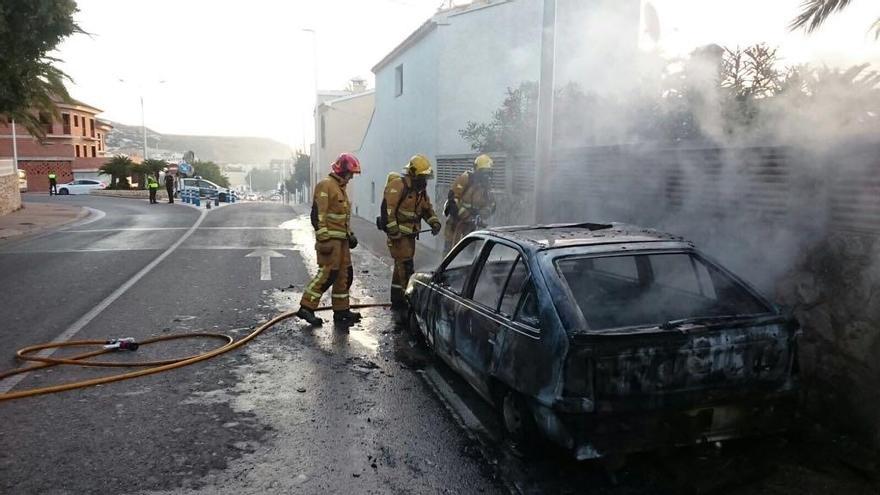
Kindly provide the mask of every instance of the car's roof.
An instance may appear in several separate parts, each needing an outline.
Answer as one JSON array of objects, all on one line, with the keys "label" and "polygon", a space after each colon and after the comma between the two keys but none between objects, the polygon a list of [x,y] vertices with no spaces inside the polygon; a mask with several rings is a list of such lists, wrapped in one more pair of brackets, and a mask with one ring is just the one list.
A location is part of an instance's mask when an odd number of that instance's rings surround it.
[{"label": "car's roof", "polygon": [[487,229],[488,233],[511,241],[532,249],[541,249],[576,246],[587,246],[644,243],[661,242],[676,242],[692,246],[690,242],[681,237],[656,230],[623,223],[586,223],[579,223],[498,227]]}]

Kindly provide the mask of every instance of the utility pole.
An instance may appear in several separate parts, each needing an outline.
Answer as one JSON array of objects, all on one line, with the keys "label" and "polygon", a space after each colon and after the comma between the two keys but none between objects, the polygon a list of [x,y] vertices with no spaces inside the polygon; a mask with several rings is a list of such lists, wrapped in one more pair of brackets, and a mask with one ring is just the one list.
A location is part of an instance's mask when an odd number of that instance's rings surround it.
[{"label": "utility pole", "polygon": [[147,152],[147,137],[145,124],[144,103],[143,94],[140,97],[142,120],[143,144],[143,156],[145,162],[148,159]]},{"label": "utility pole", "polygon": [[555,37],[557,0],[544,0],[541,59],[541,65],[537,119],[535,162],[534,219],[537,224],[546,220],[546,208],[542,200],[552,164],[555,70]]},{"label": "utility pole", "polygon": [[18,158],[17,145],[16,124],[14,119],[12,119],[11,122],[12,137],[13,157],[13,161],[14,175],[18,181]]},{"label": "utility pole", "polygon": [[311,33],[313,40],[313,74],[314,104],[312,108],[312,124],[314,132],[314,140],[315,148],[310,157],[310,163],[315,165],[313,169],[310,165],[309,182],[309,193],[313,190],[314,186],[317,181],[317,168],[319,164],[320,153],[319,152],[320,147],[319,140],[319,130],[317,126],[318,88],[318,66],[317,33],[313,28],[303,28],[302,31]]}]

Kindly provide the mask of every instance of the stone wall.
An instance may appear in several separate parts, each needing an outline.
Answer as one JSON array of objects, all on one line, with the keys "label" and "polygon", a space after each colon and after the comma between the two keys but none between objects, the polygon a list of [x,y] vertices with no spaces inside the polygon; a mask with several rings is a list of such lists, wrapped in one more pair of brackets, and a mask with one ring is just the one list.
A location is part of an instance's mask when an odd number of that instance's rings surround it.
[{"label": "stone wall", "polygon": [[[94,190],[90,192],[91,195],[137,199],[141,199],[148,200],[149,196],[149,191],[145,190]],[[160,188],[157,194],[157,200],[162,201],[167,201],[168,198],[167,193],[163,188]]]},{"label": "stone wall", "polygon": [[0,215],[5,215],[21,208],[21,196],[19,191],[18,178],[17,174],[14,173],[10,174],[0,174]]}]

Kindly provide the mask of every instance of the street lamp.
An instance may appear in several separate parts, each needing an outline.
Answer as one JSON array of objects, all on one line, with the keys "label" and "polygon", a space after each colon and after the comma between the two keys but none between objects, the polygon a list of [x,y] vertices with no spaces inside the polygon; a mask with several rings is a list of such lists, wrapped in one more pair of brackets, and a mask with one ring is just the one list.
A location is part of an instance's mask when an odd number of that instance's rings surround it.
[{"label": "street lamp", "polygon": [[316,113],[318,105],[318,64],[317,39],[317,31],[311,28],[302,28],[301,31],[311,33],[313,44],[313,74],[314,104],[312,110],[312,118],[313,124],[315,149],[311,156],[310,163],[314,165],[311,169],[309,174],[310,192],[317,181],[317,172],[319,153],[318,131],[316,121],[317,115]]},{"label": "street lamp", "polygon": [[550,172],[552,156],[553,136],[555,60],[556,55],[555,42],[557,0],[544,0],[540,70],[540,76],[537,112],[536,132],[535,173],[534,221],[539,222],[544,219],[546,212],[541,196],[547,182],[547,177]]},{"label": "street lamp", "polygon": [[[146,160],[148,159],[147,137],[146,133],[145,120],[143,89],[143,85],[139,83],[138,86],[140,94],[140,101],[142,121],[143,149],[143,159]],[[118,78],[119,82],[125,84],[129,84],[129,82],[122,78]],[[163,80],[155,81],[155,84],[163,84],[167,81]]]}]

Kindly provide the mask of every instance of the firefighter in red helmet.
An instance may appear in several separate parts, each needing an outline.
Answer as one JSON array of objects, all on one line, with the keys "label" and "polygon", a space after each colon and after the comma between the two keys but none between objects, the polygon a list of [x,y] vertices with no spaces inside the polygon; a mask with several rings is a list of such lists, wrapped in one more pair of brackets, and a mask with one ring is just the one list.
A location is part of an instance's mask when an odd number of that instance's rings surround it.
[{"label": "firefighter in red helmet", "polygon": [[316,245],[318,270],[316,275],[306,286],[302,296],[300,308],[296,315],[314,326],[321,326],[324,321],[313,313],[318,306],[323,293],[332,286],[331,296],[334,322],[345,325],[355,323],[361,319],[361,314],[350,311],[349,290],[352,283],[353,273],[350,250],[356,247],[358,242],[350,227],[351,205],[346,192],[346,186],[355,174],[361,174],[360,163],[356,156],[350,153],[342,153],[331,166],[331,174],[316,184],[314,189],[311,219],[316,235]]}]

